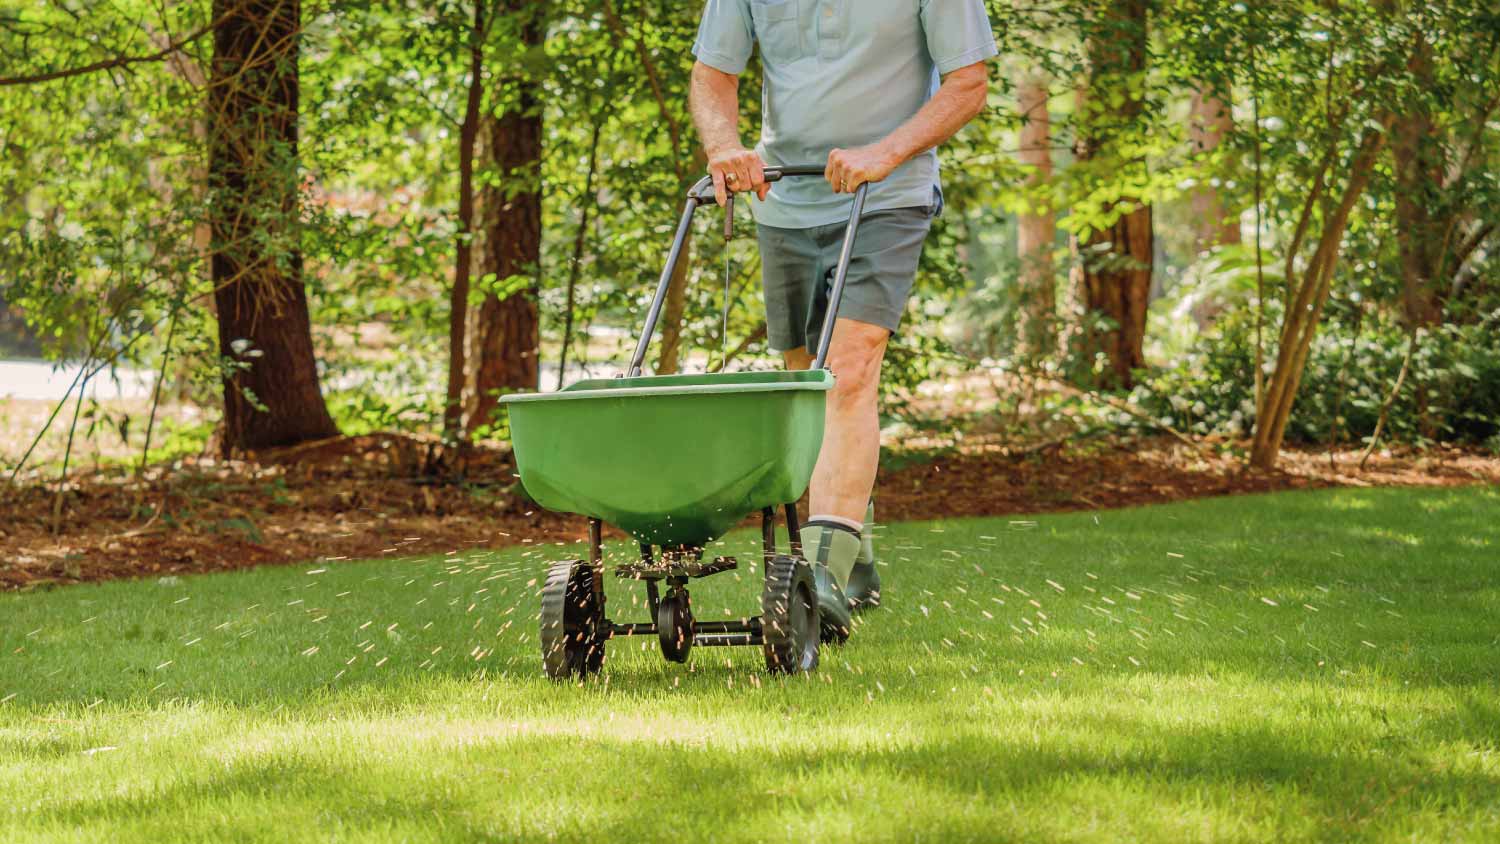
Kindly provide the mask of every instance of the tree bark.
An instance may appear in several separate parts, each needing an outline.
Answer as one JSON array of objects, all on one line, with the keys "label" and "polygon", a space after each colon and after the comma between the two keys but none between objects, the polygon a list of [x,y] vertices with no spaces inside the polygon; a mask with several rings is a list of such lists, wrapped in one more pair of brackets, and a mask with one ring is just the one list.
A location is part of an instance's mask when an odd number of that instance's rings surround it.
[{"label": "tree bark", "polygon": [[[1230,245],[1242,243],[1238,217],[1227,214],[1216,186],[1209,182],[1202,182],[1191,192],[1190,201],[1197,227],[1196,250],[1202,252],[1216,245]],[[1233,120],[1229,105],[1220,93],[1202,86],[1192,96],[1189,133],[1194,150],[1201,155],[1207,155],[1216,150],[1233,127]]]},{"label": "tree bark", "polygon": [[[1289,296],[1281,330],[1276,362],[1257,413],[1250,460],[1252,466],[1263,469],[1275,467],[1308,354],[1328,298],[1332,279],[1350,214],[1368,184],[1376,158],[1384,142],[1385,126],[1378,130],[1369,130],[1363,136],[1349,168],[1349,176],[1337,206],[1323,224],[1313,256],[1297,281],[1289,274]],[[1304,218],[1310,215],[1310,207],[1317,202],[1319,191],[1313,190],[1304,203]],[[1321,187],[1321,172],[1314,187]]]},{"label": "tree bark", "polygon": [[1085,349],[1106,354],[1111,367],[1100,375],[1097,386],[1107,389],[1129,389],[1133,384],[1133,372],[1144,367],[1144,335],[1153,266],[1152,261],[1154,241],[1151,206],[1137,203],[1131,211],[1120,214],[1113,225],[1102,231],[1093,232],[1080,243],[1086,257],[1081,271],[1082,299],[1089,314],[1105,316],[1112,325],[1105,327],[1086,327]]},{"label": "tree bark", "polygon": [[[1442,283],[1438,266],[1448,245],[1445,234],[1449,221],[1444,214],[1444,184],[1447,168],[1444,143],[1423,93],[1410,97],[1392,124],[1391,148],[1396,189],[1394,193],[1395,231],[1402,276],[1402,308],[1405,321],[1411,328],[1435,326],[1442,318]],[[1417,80],[1432,81],[1431,49],[1420,34],[1407,68]]]},{"label": "tree bark", "polygon": [[[1018,216],[1018,250],[1019,268],[1016,287],[1018,300],[1017,352],[1023,357],[1031,358],[1052,353],[1056,347],[1056,323],[1057,311],[1053,254],[1056,237],[1056,219],[1049,201],[1033,195],[1028,202],[1028,211]],[[1053,172],[1047,79],[1026,73],[1017,83],[1017,102],[1023,121],[1020,131],[1019,161],[1032,169],[1027,184],[1032,188],[1049,183]]]},{"label": "tree bark", "polygon": [[310,320],[298,241],[298,61],[300,25],[300,0],[214,0],[214,55],[208,92],[210,134],[208,179],[211,192],[212,271],[218,319],[220,355],[235,362],[224,383],[224,452],[288,445],[339,434],[321,394],[310,330]]},{"label": "tree bark", "polygon": [[557,389],[561,390],[564,384],[569,349],[572,339],[575,317],[577,285],[580,278],[584,251],[590,219],[590,210],[599,202],[594,187],[598,166],[598,157],[601,135],[607,116],[601,114],[595,121],[591,131],[588,164],[583,191],[579,199],[580,215],[575,235],[567,284],[563,326],[558,365]]},{"label": "tree bark", "polygon": [[[672,162],[682,193],[686,192],[706,168],[706,155],[700,146],[690,156],[684,153],[684,132],[676,114],[669,105],[659,71],[650,51],[640,36],[631,39],[658,107],[658,112],[667,129],[672,153]],[[660,337],[656,375],[673,374],[679,371],[682,321],[685,310],[685,293],[692,253],[692,234],[690,230],[683,243],[679,261],[671,277],[659,325]],[[628,35],[612,0],[602,0],[601,6],[607,25],[614,35],[617,47],[622,50]]]},{"label": "tree bark", "polygon": [[472,253],[474,226],[473,160],[480,119],[483,79],[483,56],[484,10],[487,0],[474,0],[474,15],[470,41],[470,80],[465,112],[459,134],[458,230],[456,236],[454,283],[450,293],[448,374],[443,420],[443,436],[451,440],[462,432],[463,391],[466,375],[466,354],[468,305],[473,258]]},{"label": "tree bark", "polygon": [[[480,275],[493,278],[503,294],[487,293],[480,305],[476,329],[479,335],[474,407],[467,424],[470,431],[489,423],[501,393],[539,388],[540,335],[537,281],[541,242],[541,206],[540,179],[542,123],[538,81],[523,75],[510,80],[516,91],[499,116],[488,116],[484,136],[486,164],[499,176],[485,185],[480,198],[484,242],[480,255]],[[523,16],[518,25],[522,50],[533,50],[541,45],[543,29],[539,5],[521,0],[505,0],[499,14]]]},{"label": "tree bark", "polygon": [[[1096,386],[1106,389],[1129,388],[1133,383],[1133,371],[1144,365],[1144,332],[1154,257],[1151,207],[1141,200],[1127,196],[1110,203],[1105,213],[1116,220],[1106,228],[1090,231],[1076,241],[1075,279],[1086,316],[1077,338],[1079,352],[1088,360],[1100,353],[1107,355],[1110,367],[1097,375]],[[1145,105],[1140,95],[1146,64],[1148,0],[1113,0],[1106,7],[1098,29],[1088,37],[1090,71],[1087,94],[1082,92],[1077,154],[1083,162],[1113,154],[1121,135],[1137,129]],[[1143,159],[1121,159],[1118,167],[1125,169],[1145,168]],[[1099,327],[1097,317],[1104,317],[1111,327]]]}]

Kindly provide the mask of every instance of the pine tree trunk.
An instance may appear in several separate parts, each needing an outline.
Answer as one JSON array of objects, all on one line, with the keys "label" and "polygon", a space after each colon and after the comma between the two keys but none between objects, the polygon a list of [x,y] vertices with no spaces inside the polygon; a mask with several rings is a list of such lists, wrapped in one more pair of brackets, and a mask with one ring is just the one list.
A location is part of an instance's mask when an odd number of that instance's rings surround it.
[{"label": "pine tree trunk", "polygon": [[[1038,199],[1032,198],[1030,210],[1018,216],[1018,248],[1019,269],[1016,287],[1018,302],[1017,350],[1022,357],[1033,358],[1052,353],[1056,347],[1056,322],[1057,312],[1053,255],[1056,236],[1055,215],[1049,204],[1037,205]],[[1019,160],[1033,170],[1027,185],[1043,185],[1050,181],[1053,170],[1051,151],[1050,115],[1048,111],[1049,93],[1046,79],[1025,74],[1017,83],[1018,107],[1023,119],[1020,135]]]},{"label": "pine tree trunk", "polygon": [[319,387],[301,259],[296,247],[298,219],[298,51],[300,8],[298,0],[214,0],[214,56],[208,93],[210,133],[209,185],[212,195],[212,267],[221,356],[233,360],[235,369],[224,382],[224,451],[281,446],[338,435]]},{"label": "pine tree trunk", "polygon": [[[1133,383],[1133,371],[1144,365],[1143,340],[1154,258],[1151,207],[1140,200],[1127,196],[1115,201],[1107,211],[1120,214],[1108,228],[1090,231],[1076,242],[1075,280],[1086,317],[1076,336],[1077,351],[1088,360],[1103,352],[1110,366],[1096,376],[1096,386],[1108,389],[1129,388]],[[1087,93],[1081,94],[1077,156],[1082,161],[1118,155],[1117,142],[1123,136],[1136,131],[1145,105],[1140,97],[1146,65],[1148,6],[1146,0],[1113,0],[1106,6],[1097,31],[1089,36],[1090,73]],[[1117,166],[1122,170],[1145,169],[1144,159],[1120,159]],[[1100,328],[1099,316],[1112,325]]]},{"label": "pine tree trunk", "polygon": [[[1239,244],[1242,240],[1238,217],[1227,214],[1216,186],[1206,181],[1199,184],[1191,193],[1190,200],[1197,228],[1196,248],[1200,253],[1214,246]],[[1191,105],[1189,135],[1195,151],[1201,154],[1208,154],[1216,150],[1234,126],[1230,107],[1221,94],[1208,88],[1200,87],[1193,95]]]},{"label": "pine tree trunk", "polygon": [[[537,281],[541,242],[540,168],[542,145],[542,122],[538,82],[528,76],[511,79],[516,92],[498,116],[487,117],[484,138],[486,163],[499,177],[485,186],[480,197],[483,243],[480,255],[480,275],[493,276],[504,295],[487,294],[480,305],[476,328],[478,334],[474,407],[467,424],[470,431],[491,422],[500,394],[539,388],[540,334]],[[538,5],[518,0],[509,0],[501,7],[500,15],[527,15],[519,28],[523,49],[535,49],[541,42],[543,29]]]},{"label": "pine tree trunk", "polygon": [[1099,375],[1098,386],[1109,389],[1127,389],[1133,385],[1133,372],[1144,367],[1144,337],[1153,266],[1152,261],[1154,243],[1151,207],[1137,204],[1133,210],[1123,214],[1107,229],[1092,233],[1080,243],[1085,255],[1109,254],[1105,259],[1093,258],[1085,263],[1081,272],[1083,301],[1089,313],[1106,317],[1112,325],[1106,328],[1092,328],[1085,348],[1106,354],[1111,367]]}]

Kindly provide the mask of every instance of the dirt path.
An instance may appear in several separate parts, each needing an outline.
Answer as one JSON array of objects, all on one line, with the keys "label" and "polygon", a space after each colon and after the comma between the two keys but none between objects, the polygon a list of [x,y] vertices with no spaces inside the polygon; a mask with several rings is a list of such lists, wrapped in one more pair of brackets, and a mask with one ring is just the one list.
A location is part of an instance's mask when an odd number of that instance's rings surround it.
[{"label": "dirt path", "polygon": [[[0,589],[12,590],[125,577],[227,570],[256,565],[438,553],[475,548],[576,540],[586,535],[584,519],[542,512],[512,493],[514,478],[508,454],[500,450],[475,451],[464,459],[465,484],[436,483],[427,475],[437,454],[434,444],[402,437],[374,436],[345,439],[274,455],[258,463],[191,461],[153,470],[142,480],[93,476],[68,492],[59,530],[54,532],[55,491],[39,487],[12,492],[0,504]],[[1500,459],[1457,450],[1377,457],[1365,473],[1354,472],[1355,452],[1324,453],[1289,452],[1283,472],[1244,473],[1235,459],[1204,454],[1167,438],[1034,447],[1018,450],[980,446],[921,459],[897,453],[893,469],[881,472],[877,495],[882,522],[958,516],[1023,514],[1127,506],[1229,494],[1333,486],[1500,484]]]}]

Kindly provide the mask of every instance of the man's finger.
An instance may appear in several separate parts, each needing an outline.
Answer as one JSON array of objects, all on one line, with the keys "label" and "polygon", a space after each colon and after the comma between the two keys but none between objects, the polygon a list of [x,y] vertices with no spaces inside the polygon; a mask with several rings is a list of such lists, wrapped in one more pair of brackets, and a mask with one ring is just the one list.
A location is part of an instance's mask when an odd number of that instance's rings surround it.
[{"label": "man's finger", "polygon": [[720,170],[711,171],[715,192],[715,196],[717,203],[721,206],[726,205],[727,196],[724,173]]},{"label": "man's finger", "polygon": [[837,192],[837,184],[835,180],[835,175],[841,150],[835,149],[830,152],[826,163],[824,177]]},{"label": "man's finger", "polygon": [[749,176],[749,188],[759,192],[760,188],[765,185],[764,170],[764,164],[757,155],[752,152],[748,158]]}]

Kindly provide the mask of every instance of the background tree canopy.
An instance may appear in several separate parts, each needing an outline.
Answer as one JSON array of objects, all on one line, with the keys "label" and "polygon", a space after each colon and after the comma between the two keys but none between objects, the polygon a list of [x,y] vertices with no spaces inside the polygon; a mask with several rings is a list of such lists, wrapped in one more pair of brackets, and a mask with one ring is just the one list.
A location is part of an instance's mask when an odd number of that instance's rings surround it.
[{"label": "background tree canopy", "polygon": [[[0,0],[0,352],[83,362],[70,414],[149,431],[157,410],[100,408],[81,388],[122,368],[155,372],[158,398],[207,408],[206,422],[173,448],[200,448],[211,430],[225,453],[379,429],[440,433],[451,441],[505,436],[495,397],[611,371],[632,344],[685,190],[705,169],[685,102],[698,9],[656,0],[450,2],[249,0],[178,3]],[[1283,441],[1455,441],[1500,447],[1500,274],[1495,231],[1500,219],[1500,10],[1484,0],[1236,3],[1217,0],[990,0],[991,20],[1002,48],[986,113],[941,150],[947,207],[927,247],[909,321],[887,364],[890,417],[921,424],[920,385],[984,370],[1008,385],[1044,385],[1044,421],[1091,396],[1089,424],[1151,427],[1245,443],[1251,462],[1273,466]],[[747,227],[726,247],[704,214],[654,348],[656,370],[765,365],[758,259]],[[974,406],[942,421],[960,429],[998,411]],[[758,98],[747,94],[742,136],[758,132]],[[756,91],[760,69],[753,63],[741,85]]]}]

